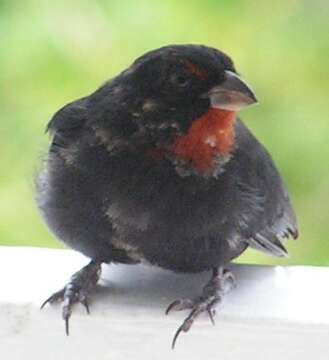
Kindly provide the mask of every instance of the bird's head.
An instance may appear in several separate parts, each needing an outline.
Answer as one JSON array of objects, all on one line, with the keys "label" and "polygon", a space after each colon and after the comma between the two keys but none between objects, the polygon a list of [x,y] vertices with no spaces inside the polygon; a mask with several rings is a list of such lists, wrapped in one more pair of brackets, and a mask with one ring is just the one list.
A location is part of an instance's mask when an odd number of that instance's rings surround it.
[{"label": "bird's head", "polygon": [[166,149],[174,159],[190,164],[199,171],[205,171],[209,168],[214,166],[214,158],[230,152],[233,145],[233,124],[237,111],[244,107],[257,102],[254,93],[236,72],[232,60],[222,52],[216,49],[204,46],[194,45],[175,45],[161,48],[147,53],[140,57],[126,70],[112,82],[109,90],[116,102],[124,106],[127,115],[122,123],[123,127],[130,128],[132,133],[142,134],[157,148]]},{"label": "bird's head", "polygon": [[161,48],[150,52],[137,59],[125,73],[130,80],[138,97],[143,100],[141,109],[144,113],[148,112],[155,114],[151,118],[154,124],[173,121],[174,119],[165,119],[158,116],[159,110],[172,113],[177,120],[180,127],[188,127],[195,118],[202,115],[210,108],[218,108],[224,110],[237,111],[241,108],[256,102],[256,98],[249,86],[237,75],[232,61],[228,56],[216,49],[203,46],[189,45],[178,45]]}]

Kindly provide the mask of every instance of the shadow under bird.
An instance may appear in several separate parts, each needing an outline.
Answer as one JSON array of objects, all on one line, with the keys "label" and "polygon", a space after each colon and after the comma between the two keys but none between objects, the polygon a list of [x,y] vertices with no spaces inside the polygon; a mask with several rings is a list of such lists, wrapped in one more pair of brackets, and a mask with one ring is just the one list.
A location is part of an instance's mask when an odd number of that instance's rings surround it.
[{"label": "shadow under bird", "polygon": [[89,312],[88,300],[99,279],[102,263],[117,263],[136,264],[141,262],[178,272],[192,273],[212,270],[212,277],[195,298],[175,300],[165,311],[189,309],[190,313],[176,332],[172,344],[173,348],[179,333],[188,331],[199,314],[207,312],[213,322],[215,307],[234,284],[234,276],[223,267],[250,247],[278,256],[283,256],[287,253],[281,241],[285,238],[298,236],[296,220],[285,185],[268,152],[238,118],[239,110],[257,102],[254,93],[236,71],[231,59],[218,49],[197,45],[172,45],[149,52],[137,59],[130,67],[88,96],[69,103],[54,115],[47,128],[53,137],[44,166],[37,179],[37,202],[45,221],[53,233],[70,247],[83,253],[91,259],[90,263],[72,276],[66,286],[47,299],[44,304],[61,300],[67,335],[73,304],[81,302]]}]

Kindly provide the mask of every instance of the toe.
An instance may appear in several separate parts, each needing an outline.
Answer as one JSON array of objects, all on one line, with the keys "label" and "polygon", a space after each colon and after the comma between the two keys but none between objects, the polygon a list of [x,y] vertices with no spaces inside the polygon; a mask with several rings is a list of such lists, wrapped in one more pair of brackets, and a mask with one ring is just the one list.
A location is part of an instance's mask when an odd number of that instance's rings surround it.
[{"label": "toe", "polygon": [[65,288],[64,288],[59,291],[53,294],[48,298],[44,301],[40,307],[42,310],[47,303],[51,304],[58,301],[62,301],[64,297]]},{"label": "toe", "polygon": [[193,300],[189,299],[179,299],[174,301],[167,307],[165,314],[166,313],[167,316],[171,311],[178,311],[188,309],[194,308],[193,307],[195,303]]}]

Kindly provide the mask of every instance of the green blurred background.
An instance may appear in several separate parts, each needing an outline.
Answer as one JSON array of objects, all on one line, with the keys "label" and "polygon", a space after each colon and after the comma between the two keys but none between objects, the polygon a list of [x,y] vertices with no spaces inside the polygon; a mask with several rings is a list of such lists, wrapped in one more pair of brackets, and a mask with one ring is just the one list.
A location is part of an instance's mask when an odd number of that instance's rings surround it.
[{"label": "green blurred background", "polygon": [[200,43],[217,47],[231,55],[239,71],[255,90],[260,100],[259,105],[243,111],[242,118],[271,152],[286,180],[299,218],[301,237],[297,242],[289,241],[290,259],[277,259],[249,250],[239,261],[255,263],[329,265],[329,121],[328,117],[329,71],[329,1],[322,0],[235,1],[231,0],[169,1],[152,0],[130,1],[103,0],[81,1],[0,0],[0,172],[0,245],[24,245],[58,247],[63,246],[48,231],[39,216],[33,200],[33,177],[47,148],[48,138],[44,133],[46,123],[58,108],[72,100],[84,96],[126,67],[137,57],[148,50],[172,43]]}]

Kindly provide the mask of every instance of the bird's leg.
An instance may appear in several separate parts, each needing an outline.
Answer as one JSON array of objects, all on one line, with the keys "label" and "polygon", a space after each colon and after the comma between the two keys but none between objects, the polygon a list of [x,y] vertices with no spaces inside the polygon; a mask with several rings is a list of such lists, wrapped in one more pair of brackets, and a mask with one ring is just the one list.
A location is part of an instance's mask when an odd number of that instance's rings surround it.
[{"label": "bird's leg", "polygon": [[60,290],[52,295],[41,305],[41,309],[48,303],[53,303],[58,301],[62,301],[62,316],[65,322],[65,326],[66,334],[69,335],[69,319],[71,315],[74,304],[81,303],[85,307],[88,314],[89,314],[89,304],[88,300],[90,294],[95,287],[100,277],[101,267],[101,263],[93,260],[90,263],[72,275],[68,283]]},{"label": "bird's leg", "polygon": [[207,312],[212,323],[214,324],[215,306],[222,301],[223,295],[233,288],[235,285],[235,278],[231,272],[220,267],[221,268],[214,268],[212,276],[209,282],[204,287],[200,296],[192,299],[180,299],[173,302],[167,307],[166,314],[167,314],[172,310],[178,310],[191,309],[190,314],[187,316],[182,324],[175,333],[172,343],[172,348],[174,348],[178,335],[182,332],[188,332],[196,318],[203,312]]}]

